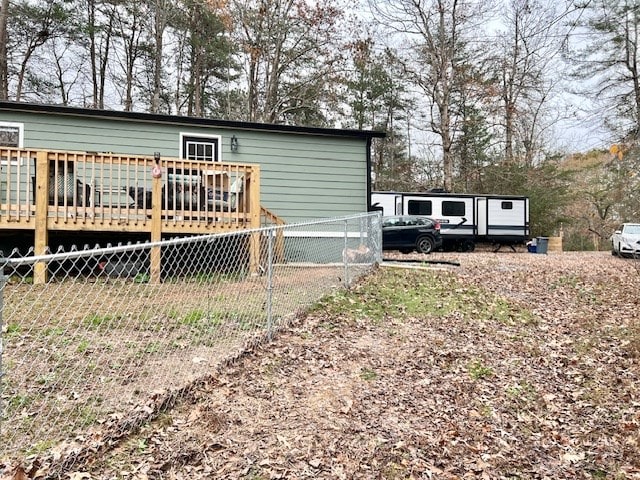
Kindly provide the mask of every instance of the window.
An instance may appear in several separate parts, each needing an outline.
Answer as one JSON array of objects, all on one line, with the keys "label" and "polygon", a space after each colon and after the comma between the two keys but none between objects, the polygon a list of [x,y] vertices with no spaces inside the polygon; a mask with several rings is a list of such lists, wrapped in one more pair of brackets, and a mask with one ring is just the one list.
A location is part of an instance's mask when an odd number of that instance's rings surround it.
[{"label": "window", "polygon": [[16,148],[22,148],[22,138],[23,124],[13,123],[0,122],[0,146]]},{"label": "window", "polygon": [[502,211],[503,210],[512,210],[513,208],[513,203],[510,201],[503,201],[501,204]]},{"label": "window", "polygon": [[429,200],[423,201],[425,200],[409,200],[408,205],[408,215],[432,215],[432,202]]},{"label": "window", "polygon": [[442,212],[443,216],[460,216],[460,217],[465,215],[465,203],[462,201],[443,201],[442,206]]},{"label": "window", "polygon": [[[21,148],[23,147],[23,124],[4,122],[0,122],[0,147]],[[3,155],[0,159],[0,166],[13,165],[18,165],[18,159],[14,157],[10,159]],[[21,158],[21,164],[25,161]]]},{"label": "window", "polygon": [[218,151],[219,141],[219,137],[194,136],[181,134],[181,157],[186,159],[207,162],[215,162],[219,161],[219,155]]},{"label": "window", "polygon": [[391,217],[383,220],[383,227],[392,227],[396,226],[399,221],[400,220],[396,217]]}]

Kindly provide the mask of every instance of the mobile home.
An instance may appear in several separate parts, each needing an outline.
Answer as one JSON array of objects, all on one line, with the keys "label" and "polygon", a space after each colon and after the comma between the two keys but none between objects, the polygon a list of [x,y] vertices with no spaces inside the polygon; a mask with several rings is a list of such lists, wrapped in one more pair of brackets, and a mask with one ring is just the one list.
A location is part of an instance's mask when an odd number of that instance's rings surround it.
[{"label": "mobile home", "polygon": [[512,245],[524,243],[529,239],[529,198],[524,196],[477,194],[463,194],[432,192],[418,193],[395,192],[371,192],[371,208],[382,211],[383,215],[419,215],[431,217],[439,221],[441,225],[441,234],[443,238],[443,248],[447,250],[472,251],[477,243],[484,242],[500,245]]},{"label": "mobile home", "polygon": [[[11,251],[12,247],[35,245],[34,230],[50,247],[66,244],[142,240],[255,228],[265,224],[296,223],[322,218],[352,215],[366,211],[370,190],[371,141],[385,136],[383,132],[336,129],[257,123],[171,115],[89,109],[62,106],[0,101],[0,251]],[[160,172],[161,180],[158,197],[162,205],[158,225],[151,238],[151,193],[154,183],[154,168]],[[39,202],[37,192],[44,192]]]}]

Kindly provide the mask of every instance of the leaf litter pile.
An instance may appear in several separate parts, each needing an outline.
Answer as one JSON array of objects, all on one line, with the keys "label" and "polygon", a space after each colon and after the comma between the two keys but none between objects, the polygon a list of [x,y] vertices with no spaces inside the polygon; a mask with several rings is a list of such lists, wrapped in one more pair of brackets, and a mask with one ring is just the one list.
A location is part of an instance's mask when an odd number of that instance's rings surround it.
[{"label": "leaf litter pile", "polygon": [[567,253],[546,255],[478,252],[471,254],[438,253],[416,259],[459,261],[460,266],[382,267],[350,290],[325,298],[305,318],[219,372],[181,404],[168,411],[70,478],[196,479],[201,478],[274,479],[396,479],[461,478],[640,479],[640,320],[638,314],[640,263],[603,253]]}]

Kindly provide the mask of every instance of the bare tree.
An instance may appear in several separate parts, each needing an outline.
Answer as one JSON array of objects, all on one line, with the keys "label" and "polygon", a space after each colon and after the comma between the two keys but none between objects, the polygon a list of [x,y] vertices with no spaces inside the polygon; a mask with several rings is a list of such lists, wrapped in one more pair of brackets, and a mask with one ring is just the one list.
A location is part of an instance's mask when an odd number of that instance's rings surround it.
[{"label": "bare tree", "polygon": [[102,109],[105,105],[105,100],[107,77],[107,71],[109,64],[114,33],[115,13],[115,6],[108,1],[94,0],[84,0],[84,17],[82,26],[87,37],[87,49],[89,53],[91,86],[91,98],[90,103],[92,107]]},{"label": "bare tree", "polygon": [[495,70],[500,76],[494,80],[498,86],[501,108],[498,114],[503,133],[504,149],[504,159],[508,164],[516,161],[516,152],[522,153],[521,158],[530,165],[536,152],[536,138],[542,127],[544,112],[556,84],[551,77],[551,73],[560,67],[557,63],[563,39],[560,29],[560,20],[567,12],[557,12],[554,4],[544,3],[537,0],[511,0],[503,18],[505,29],[499,36],[499,53],[494,59]]},{"label": "bare tree", "polygon": [[575,66],[574,77],[579,80],[588,80],[589,90],[583,89],[581,93],[588,95],[597,105],[599,115],[606,120],[606,125],[620,136],[630,141],[637,141],[640,137],[640,10],[636,0],[591,0],[584,4],[585,13],[581,17],[580,26],[584,28],[587,34],[586,41],[584,35],[580,40],[569,45],[568,57],[573,60]]},{"label": "bare tree", "polygon": [[[60,101],[63,105],[69,105],[73,104],[72,91],[81,84],[83,56],[75,49],[76,45],[70,42],[65,41],[59,42],[57,38],[51,42],[50,55],[52,57],[50,70],[56,73],[52,76],[52,90],[58,93]],[[55,77],[55,83],[53,83],[53,77]]]},{"label": "bare tree", "polygon": [[[230,67],[236,63],[230,58],[235,49],[230,41],[228,32],[232,23],[225,0],[183,0],[176,4],[178,10],[172,25],[180,49],[175,57],[181,63],[175,62],[176,80],[175,99],[178,108],[186,102],[188,115],[204,116],[212,111],[220,113],[219,98],[224,97],[221,93],[230,81]],[[184,84],[185,92],[179,92]],[[184,102],[182,93],[187,94]]]},{"label": "bare tree", "polygon": [[8,38],[7,31],[7,27],[9,4],[9,0],[1,0],[0,5],[0,100],[8,100],[8,67],[7,44]]},{"label": "bare tree", "polygon": [[407,46],[404,63],[408,72],[425,95],[430,109],[428,129],[439,137],[442,150],[443,180],[445,189],[450,190],[453,184],[454,158],[452,149],[457,131],[456,99],[460,91],[465,88],[466,67],[471,63],[466,54],[468,30],[474,22],[482,17],[483,10],[480,5],[469,0],[371,0],[377,17],[400,36],[403,44]]},{"label": "bare tree", "polygon": [[164,35],[168,25],[172,4],[172,0],[151,0],[150,5],[151,16],[152,20],[151,25],[152,49],[151,53],[152,67],[152,83],[150,109],[151,113],[159,113],[163,88],[162,82],[163,74]]},{"label": "bare tree", "polygon": [[247,84],[247,118],[252,121],[314,123],[322,123],[322,114],[319,105],[326,96],[326,88],[334,73],[335,64],[340,55],[338,22],[342,13],[332,0],[323,0],[313,3],[300,0],[235,0],[233,4],[237,15],[238,41],[243,49]]},{"label": "bare tree", "polygon": [[[25,1],[14,4],[13,9],[12,21],[6,25],[12,31],[8,37],[15,57],[20,59],[17,68],[16,90],[15,97],[16,101],[22,101],[31,62],[36,54],[46,42],[63,34],[67,27],[68,13],[64,5],[54,0],[48,0],[35,4]],[[37,78],[37,74],[33,73],[33,79]]]},{"label": "bare tree", "polygon": [[125,111],[131,111],[133,108],[133,92],[135,81],[136,66],[142,54],[141,42],[144,19],[144,11],[140,2],[134,2],[120,4],[116,5],[114,11],[114,27],[117,32],[117,38],[120,43],[116,49],[115,54],[119,59],[120,67],[124,75],[124,85],[120,82],[116,82],[116,89],[120,90],[123,106]]}]

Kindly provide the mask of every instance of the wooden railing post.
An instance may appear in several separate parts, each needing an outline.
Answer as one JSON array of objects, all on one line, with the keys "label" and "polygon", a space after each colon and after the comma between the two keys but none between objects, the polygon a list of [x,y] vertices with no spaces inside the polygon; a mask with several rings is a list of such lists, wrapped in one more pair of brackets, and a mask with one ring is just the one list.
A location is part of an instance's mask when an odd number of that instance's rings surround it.
[{"label": "wooden railing post", "polygon": [[[151,232],[151,242],[160,242],[162,237],[162,184],[161,173],[158,154],[156,154],[155,161],[156,162],[152,172],[152,197],[151,201],[152,205]],[[161,282],[161,246],[152,246],[150,253],[150,279],[151,283],[157,284]]]},{"label": "wooden railing post", "polygon": [[[36,256],[45,254],[48,243],[48,214],[49,164],[47,152],[41,150],[37,152],[36,161],[35,219],[34,248],[34,253]],[[37,262],[34,266],[34,284],[45,284],[47,281],[47,265],[43,262]]]},{"label": "wooden railing post", "polygon": [[[251,173],[247,180],[246,191],[249,196],[250,220],[250,229],[259,229],[261,217],[260,202],[260,166],[252,166]],[[260,232],[253,232],[250,237],[249,254],[249,267],[251,275],[257,273],[260,262]]]}]

